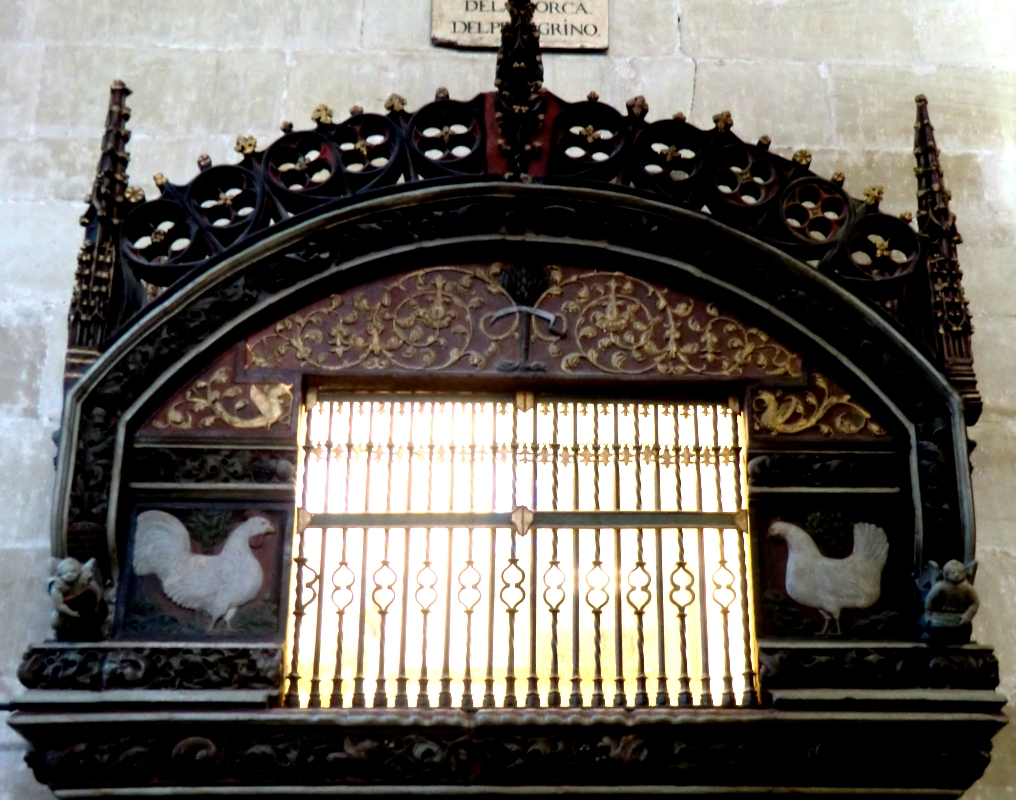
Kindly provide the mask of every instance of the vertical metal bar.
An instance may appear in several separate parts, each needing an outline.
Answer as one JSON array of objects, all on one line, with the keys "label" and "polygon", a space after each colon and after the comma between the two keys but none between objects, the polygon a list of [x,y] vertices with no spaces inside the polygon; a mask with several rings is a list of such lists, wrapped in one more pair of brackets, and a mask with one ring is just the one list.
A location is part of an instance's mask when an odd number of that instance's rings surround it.
[{"label": "vertical metal bar", "polygon": [[[338,567],[331,575],[331,583],[334,588],[331,594],[331,602],[335,604],[336,613],[338,617],[338,631],[335,635],[335,672],[331,679],[331,696],[328,701],[328,705],[334,709],[341,709],[342,705],[342,624],[345,618],[345,611],[353,601],[353,584],[357,579],[345,558],[345,529],[342,528],[342,560],[338,562]],[[341,592],[345,596],[345,603],[340,603],[335,600],[335,595]],[[346,579],[345,583],[339,582],[338,577],[340,571]]]},{"label": "vertical metal bar", "polygon": [[[408,678],[406,670],[406,658],[407,642],[409,563],[411,532],[407,526],[404,530],[404,550],[400,628],[399,669],[395,702],[395,707],[408,707]],[[414,449],[414,424],[416,402],[402,404],[401,409],[405,414],[405,406],[409,405],[409,432],[407,450],[406,511],[412,510],[412,465]]]},{"label": "vertical metal bar", "polygon": [[[508,658],[506,672],[506,690],[504,707],[517,707],[517,700],[515,690],[515,617],[519,601],[513,604],[508,601],[505,596],[510,587],[521,588],[521,582],[524,578],[524,572],[521,579],[514,584],[509,584],[508,577],[509,570],[522,571],[518,566],[517,551],[517,531],[513,528],[510,535],[510,556],[508,564],[502,572],[503,587],[501,591],[501,598],[507,607],[508,621]],[[518,401],[513,405],[512,418],[512,438],[511,442],[512,462],[512,508],[517,507],[518,449]]]},{"label": "vertical metal bar", "polygon": [[[726,566],[725,551],[725,530],[717,530],[718,535],[719,557],[717,570],[714,576],[714,599],[720,607],[723,639],[723,652],[724,670],[722,679],[723,687],[721,698],[721,705],[725,707],[732,707],[736,705],[733,689],[730,661],[729,622],[729,606],[733,599],[732,585],[735,578]],[[723,603],[717,595],[724,592],[729,592],[729,602]],[[721,583],[715,575],[725,573],[729,578],[729,583],[725,581]]]},{"label": "vertical metal bar", "polygon": [[[329,705],[334,708],[343,706],[342,693],[342,664],[344,621],[345,612],[353,598],[351,588],[355,581],[355,577],[348,565],[347,556],[347,528],[342,528],[341,561],[332,576],[333,589],[332,599],[337,608],[338,626],[336,641],[336,661],[331,694]],[[343,511],[349,511],[351,462],[353,449],[352,435],[353,419],[352,401],[342,404],[348,409],[347,430],[345,486]],[[345,602],[340,604],[335,598],[339,592],[345,593]],[[348,578],[345,583],[341,583],[338,577],[340,573]]]},{"label": "vertical metal bar", "polygon": [[[551,658],[548,703],[548,707],[558,707],[562,704],[559,683],[558,617],[564,597],[562,589],[564,577],[560,570],[558,557],[559,531],[556,527],[552,532],[552,548],[550,564],[544,576],[545,590],[544,599],[549,608],[551,616]],[[559,476],[558,472],[559,434],[559,405],[555,400],[552,404],[552,430],[550,450],[552,470],[552,494],[551,503],[553,511],[558,509]],[[551,571],[560,582],[555,588],[557,600],[552,602],[548,594],[551,589],[550,579]]]},{"label": "vertical metal bar", "polygon": [[[478,587],[481,577],[474,565],[474,529],[470,528],[467,535],[467,558],[465,566],[458,576],[460,587],[458,596],[466,615],[466,629],[465,662],[463,676],[463,691],[460,705],[464,709],[472,709],[474,705],[471,672],[472,645],[471,636],[472,615],[479,598]],[[476,425],[477,402],[469,403],[470,412],[469,477],[469,510],[475,510]],[[474,583],[467,583],[467,575],[476,577]],[[465,592],[470,592],[471,602],[467,602],[464,598]]]},{"label": "vertical metal bar", "polygon": [[[748,532],[736,531],[740,584],[740,599],[742,622],[744,661],[742,705],[750,707],[759,705],[759,700],[755,685],[755,675],[753,667],[753,655],[751,643],[751,626],[748,588],[748,573],[746,559],[746,545],[745,540],[748,536]],[[737,407],[732,400],[731,426],[732,430],[732,445],[734,473],[735,510],[740,511],[743,503],[741,483],[742,479],[741,466],[740,421]]]},{"label": "vertical metal bar", "polygon": [[[591,707],[605,707],[605,700],[603,692],[601,639],[601,615],[608,598],[604,590],[609,581],[602,569],[602,561],[600,555],[600,539],[601,531],[597,527],[594,531],[594,553],[593,568],[587,577],[587,584],[590,588],[586,595],[586,601],[591,607],[594,618],[594,668],[593,691],[591,699]],[[600,507],[599,463],[599,418],[600,410],[596,403],[592,404],[594,416],[593,438],[594,472],[594,509],[598,511]],[[598,570],[607,581],[599,589],[598,597],[602,596],[598,604],[591,601],[597,588],[591,581]],[[598,583],[604,580],[597,576]]]},{"label": "vertical metal bar", "polygon": [[[437,577],[433,570],[430,558],[432,528],[427,528],[425,532],[425,556],[423,565],[417,574],[418,587],[416,593],[416,599],[421,608],[422,623],[421,628],[421,661],[417,707],[425,708],[430,707],[428,661],[428,630],[429,614],[436,597],[434,593]],[[426,510],[431,512],[433,501],[434,425],[437,405],[431,401],[429,423]],[[431,583],[424,583],[427,579]]]},{"label": "vertical metal bar", "polygon": [[[641,573],[640,577],[646,582],[642,591],[638,591],[640,584],[633,584],[629,574],[630,589],[628,599],[635,611],[637,627],[637,667],[635,707],[645,707],[649,705],[645,667],[645,654],[644,617],[645,609],[651,599],[648,593],[649,575],[645,568],[643,545],[643,531],[640,527],[637,532],[637,558],[636,567],[633,573]],[[639,421],[640,405],[636,402],[633,406],[633,416],[634,432],[633,443],[635,454],[635,480],[636,510],[642,511],[641,444],[640,440]],[[637,592],[645,599],[641,604],[632,601],[633,595]]]},{"label": "vertical metal bar", "polygon": [[320,675],[322,643],[324,575],[325,575],[327,535],[326,529],[322,528],[321,534],[319,567],[316,576],[317,588],[315,592],[317,601],[313,666],[310,692],[308,702],[308,708],[321,708]]},{"label": "vertical metal bar", "polygon": [[[541,706],[538,689],[537,650],[538,559],[537,542],[537,530],[534,526],[529,532],[531,538],[530,549],[529,645],[530,665],[527,687],[526,707],[535,708]],[[531,494],[532,510],[538,510],[538,489],[537,485],[538,473],[538,406],[534,400],[532,411],[532,481]]]},{"label": "vertical metal bar", "polygon": [[[704,529],[697,528],[698,559],[698,582],[700,587],[699,610],[701,665],[702,670],[700,704],[706,706],[713,706],[710,684],[708,641],[708,623],[705,591],[706,579]],[[702,510],[702,486],[701,463],[702,449],[700,443],[699,418],[700,407],[694,406],[693,415],[696,510]]]},{"label": "vertical metal bar", "polygon": [[[614,639],[615,661],[615,694],[613,700],[613,707],[625,707],[626,701],[623,668],[623,647],[621,577],[621,532],[619,528],[613,528],[614,548]],[[620,464],[619,425],[619,407],[616,401],[613,405],[613,432],[614,492],[614,510],[620,510]]]},{"label": "vertical metal bar", "polygon": [[[439,697],[439,707],[450,708],[452,704],[450,669],[451,603],[452,605],[452,562],[454,531],[450,526],[447,530],[446,596],[444,634],[443,664]],[[457,403],[452,402],[451,407],[452,418],[451,423],[451,441],[449,446],[450,468],[449,491],[449,512],[454,510],[456,444],[455,420]]]},{"label": "vertical metal bar", "polygon": [[[368,545],[368,527],[363,527],[361,562],[360,599],[358,625],[357,658],[357,669],[354,681],[354,692],[352,700],[352,707],[362,707],[366,706],[364,690],[364,654],[365,642],[367,557]],[[369,409],[368,420],[368,441],[366,447],[367,458],[365,472],[366,477],[365,500],[365,511],[369,511],[371,458],[372,446],[373,402],[366,403]],[[360,404],[361,415],[363,404]]]},{"label": "vertical metal bar", "polygon": [[[307,562],[305,555],[305,529],[298,523],[298,554],[294,560],[297,566],[294,607],[294,627],[291,669],[288,678],[289,684],[284,702],[287,707],[299,707],[299,647],[302,619],[306,611],[306,607],[303,602],[303,572]],[[306,403],[303,480],[301,506],[305,511],[308,497],[308,479],[311,450],[311,422],[316,392],[310,390],[306,399]]]},{"label": "vertical metal bar", "polygon": [[[733,689],[730,662],[729,621],[729,607],[734,597],[732,588],[735,577],[729,570],[725,556],[725,530],[717,530],[719,554],[717,568],[713,575],[714,591],[714,599],[720,607],[721,616],[723,654],[723,667],[721,705],[728,708],[736,705]],[[714,403],[712,407],[712,459],[715,476],[716,502],[717,511],[723,509],[721,469],[721,450],[719,440],[719,427],[720,407]],[[721,595],[728,598],[726,603],[719,599]]]},{"label": "vertical metal bar", "polygon": [[[323,645],[322,641],[324,581],[326,558],[327,530],[322,528],[321,535],[319,566],[317,573],[317,588],[315,592],[318,599],[316,613],[315,636],[312,675],[308,703],[308,707],[321,708],[321,693],[320,689],[321,677],[320,671],[322,650]],[[333,403],[327,403],[328,419],[325,453],[324,510],[329,511],[330,479],[333,443],[332,438],[334,415]]]},{"label": "vertical metal bar", "polygon": [[[496,543],[496,528],[491,527],[490,534],[488,601],[487,645],[487,660],[485,678],[485,689],[483,703],[483,708],[491,708],[495,707],[493,663],[494,641],[494,615],[496,587],[496,557],[495,553]],[[497,510],[497,493],[496,489],[497,467],[497,404],[491,404],[492,432],[491,457],[491,510]]]},{"label": "vertical metal bar", "polygon": [[[573,528],[572,534],[573,576],[572,605],[572,665],[571,692],[569,702],[569,707],[581,707],[583,703],[581,691],[579,640],[580,642],[580,586],[579,582],[580,560],[580,544],[578,528]],[[578,510],[580,505],[579,485],[578,403],[571,403],[573,430],[571,450],[573,471],[573,510]]]},{"label": "vertical metal bar", "polygon": [[[670,702],[667,683],[665,643],[663,564],[662,541],[662,529],[655,528],[655,559],[657,615],[658,665],[658,684],[656,700],[656,706],[668,706]],[[660,440],[659,425],[659,403],[653,403],[654,423],[654,443],[652,447],[652,455],[654,462],[654,474],[655,510],[660,511],[662,506],[661,495]]]},{"label": "vertical metal bar", "polygon": [[[670,577],[671,584],[673,588],[670,594],[671,601],[678,607],[680,665],[681,669],[679,677],[679,705],[688,706],[693,704],[693,697],[691,692],[688,662],[687,622],[687,608],[694,599],[694,593],[688,604],[682,605],[674,598],[681,590],[675,579],[679,575],[688,579],[687,589],[690,593],[694,584],[694,577],[687,568],[684,545],[684,529],[677,529],[678,547],[678,560]],[[682,511],[683,505],[682,492],[681,465],[682,456],[680,442],[679,417],[679,406],[672,406],[674,425],[674,449],[676,484],[677,509]]]}]

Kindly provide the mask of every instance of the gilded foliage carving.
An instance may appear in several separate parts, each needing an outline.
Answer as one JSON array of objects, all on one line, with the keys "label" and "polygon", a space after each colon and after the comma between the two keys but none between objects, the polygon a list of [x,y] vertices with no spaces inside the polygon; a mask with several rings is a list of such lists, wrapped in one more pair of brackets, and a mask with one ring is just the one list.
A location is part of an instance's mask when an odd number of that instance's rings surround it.
[{"label": "gilded foliage carving", "polygon": [[753,400],[754,430],[776,435],[790,435],[807,433],[816,430],[824,436],[841,435],[845,436],[866,435],[883,436],[886,432],[867,409],[823,375],[812,372],[810,380],[811,388],[799,391],[760,389]]},{"label": "gilded foliage carving", "polygon": [[232,367],[220,366],[213,371],[210,376],[197,379],[184,392],[183,399],[174,403],[157,415],[151,424],[155,428],[161,430],[175,429],[182,430],[204,429],[219,425],[241,430],[269,429],[276,424],[287,428],[290,424],[293,400],[292,385],[284,383],[243,385],[235,383]]},{"label": "gilded foliage carving", "polygon": [[337,294],[283,320],[247,340],[246,366],[258,368],[308,368],[326,371],[400,369],[419,371],[462,370],[478,373],[504,363],[494,357],[511,358],[524,325],[531,325],[531,369],[566,373],[593,372],[626,375],[693,376],[714,377],[799,375],[801,358],[770,338],[764,331],[746,324],[710,303],[619,273],[551,267],[545,289],[532,305],[518,304],[503,287],[504,265],[495,264],[489,267],[440,267],[423,269],[357,289],[345,296]]},{"label": "gilded foliage carving", "polygon": [[[442,370],[464,361],[479,370],[498,349],[493,340],[508,338],[514,330],[497,335],[484,329],[489,341],[482,352],[475,349],[476,331],[489,323],[493,310],[511,303],[509,297],[497,282],[498,268],[460,268],[444,267],[416,271],[377,285],[351,292],[349,298],[332,294],[325,305],[305,313],[291,315],[247,343],[248,367],[275,367],[290,354],[300,366],[336,370],[360,368],[373,371],[395,367],[410,370]],[[489,302],[495,296],[500,302]]]},{"label": "gilded foliage carving", "polygon": [[740,376],[748,372],[770,376],[800,374],[800,358],[757,328],[748,326],[713,305],[620,273],[551,270],[551,284],[538,305],[553,312],[559,308],[569,325],[569,335],[560,340],[537,335],[548,341],[550,354],[559,357],[562,371],[575,372],[583,362],[600,371],[621,374],[656,373],[664,375]]}]

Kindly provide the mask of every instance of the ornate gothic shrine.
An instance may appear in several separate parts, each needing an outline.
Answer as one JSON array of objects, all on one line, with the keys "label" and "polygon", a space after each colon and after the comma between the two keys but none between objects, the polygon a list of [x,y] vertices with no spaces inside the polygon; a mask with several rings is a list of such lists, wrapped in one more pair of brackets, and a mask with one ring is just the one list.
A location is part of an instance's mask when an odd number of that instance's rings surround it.
[{"label": "ornate gothic shrine", "polygon": [[716,794],[735,797],[771,792],[958,797],[984,771],[1004,703],[992,648],[969,641],[978,606],[967,428],[980,412],[953,217],[924,96],[916,98],[917,221],[880,212],[881,187],[849,197],[842,175],[816,176],[803,149],[788,160],[736,136],[728,112],[703,131],[680,116],[653,121],[641,96],[622,113],[597,99],[568,104],[546,90],[532,3],[510,2],[493,91],[462,102],[443,91],[417,111],[392,94],[384,115],[317,106],[310,130],[288,124],[268,147],[240,135],[236,165],[199,160],[199,175],[183,186],[156,175],[159,199],[127,184],[128,88],[115,82],[71,308],[65,403],[53,517],[52,639],[28,650],[18,675],[28,689],[9,723],[31,742],[30,766],[60,797],[265,796],[452,794]]}]

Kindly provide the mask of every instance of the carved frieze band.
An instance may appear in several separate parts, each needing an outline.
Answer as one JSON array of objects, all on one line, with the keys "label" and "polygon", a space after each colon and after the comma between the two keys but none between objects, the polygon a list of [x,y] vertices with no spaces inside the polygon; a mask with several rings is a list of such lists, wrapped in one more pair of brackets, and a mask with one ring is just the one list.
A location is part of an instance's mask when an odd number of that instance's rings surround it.
[{"label": "carved frieze band", "polygon": [[654,377],[768,377],[801,374],[801,358],[771,338],[766,332],[743,322],[709,302],[620,273],[554,267],[547,270],[544,287],[531,306],[517,301],[503,288],[505,265],[427,268],[328,297],[247,339],[245,362],[247,367],[297,369],[323,372],[384,370],[481,372],[522,370],[566,374],[605,374]]},{"label": "carved frieze band", "polygon": [[752,424],[754,431],[763,435],[810,435],[819,434],[825,437],[856,436],[882,437],[886,435],[885,429],[874,419],[869,411],[827,377],[813,371],[809,378],[809,389],[802,390],[759,389],[752,399]]},{"label": "carved frieze band", "polygon": [[29,689],[52,690],[148,689],[270,689],[280,686],[282,654],[279,647],[213,647],[149,646],[145,647],[88,645],[79,647],[34,647],[26,652],[18,669],[18,679]]}]

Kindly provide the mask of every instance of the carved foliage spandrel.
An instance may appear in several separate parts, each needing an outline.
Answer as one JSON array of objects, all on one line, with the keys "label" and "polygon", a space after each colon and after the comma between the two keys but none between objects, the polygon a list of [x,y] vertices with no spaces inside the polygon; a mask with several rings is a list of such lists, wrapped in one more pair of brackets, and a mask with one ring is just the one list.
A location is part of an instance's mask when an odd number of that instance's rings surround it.
[{"label": "carved foliage spandrel", "polygon": [[886,437],[886,431],[867,409],[829,378],[813,371],[809,377],[809,389],[793,390],[762,388],[755,392],[751,405],[752,430],[757,436],[800,436],[879,438]]},{"label": "carved foliage spandrel", "polygon": [[192,432],[206,430],[227,430],[244,433],[261,431],[289,435],[293,425],[293,382],[253,383],[237,382],[232,364],[233,354],[231,350],[179,391],[157,411],[151,417],[145,428],[152,433]]}]

